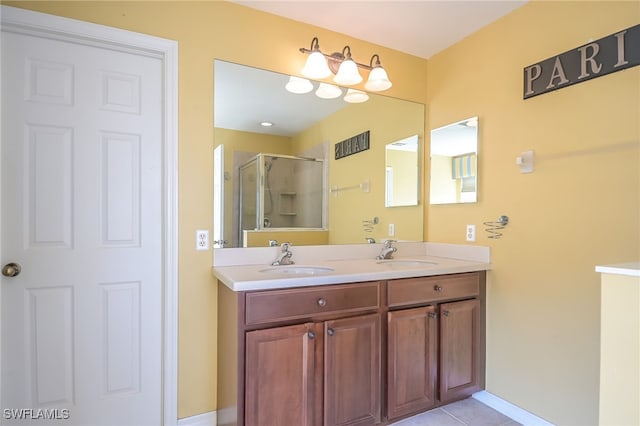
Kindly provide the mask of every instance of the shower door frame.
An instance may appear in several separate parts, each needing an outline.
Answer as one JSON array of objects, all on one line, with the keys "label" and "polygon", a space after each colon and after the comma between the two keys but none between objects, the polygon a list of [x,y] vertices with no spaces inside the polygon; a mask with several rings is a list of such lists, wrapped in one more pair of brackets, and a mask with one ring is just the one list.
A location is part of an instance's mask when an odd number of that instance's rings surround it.
[{"label": "shower door frame", "polygon": [[[265,230],[265,229],[302,231],[309,230],[328,230],[328,198],[327,194],[328,172],[327,163],[325,159],[321,158],[307,157],[267,153],[258,153],[239,167],[239,179],[238,192],[239,206],[238,243],[242,247],[243,235],[243,196],[243,189],[242,170],[250,165],[252,161],[257,161],[256,192],[256,205],[255,230]],[[322,167],[322,190],[321,227],[278,227],[266,228],[264,225],[264,196],[259,195],[264,193],[265,187],[264,177],[265,173],[264,157],[274,157],[286,159],[313,161],[321,163]]]}]

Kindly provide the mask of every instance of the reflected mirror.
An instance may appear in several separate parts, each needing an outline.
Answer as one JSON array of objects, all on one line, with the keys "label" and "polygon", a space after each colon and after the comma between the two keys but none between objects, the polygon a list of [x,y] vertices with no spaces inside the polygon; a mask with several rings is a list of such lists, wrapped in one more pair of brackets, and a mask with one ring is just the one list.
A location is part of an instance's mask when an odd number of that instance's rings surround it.
[{"label": "reflected mirror", "polygon": [[386,162],[385,179],[385,206],[389,207],[406,206],[414,206],[418,204],[419,169],[418,142],[419,138],[417,134],[413,136],[387,144],[385,148],[385,158]]},{"label": "reflected mirror", "polygon": [[430,204],[477,203],[477,183],[478,125],[478,117],[474,117],[432,130],[431,135]]},{"label": "reflected mirror", "polygon": [[[416,142],[424,137],[425,105],[371,93],[363,103],[349,103],[344,100],[347,90],[341,87],[337,99],[320,98],[319,82],[312,82],[313,90],[302,95],[284,90],[291,76],[222,61],[214,60],[214,189],[214,247],[266,246],[272,241],[279,243],[290,241],[294,245],[341,244],[357,244],[391,238],[404,241],[423,241],[423,208],[416,197],[410,200],[398,189],[394,189],[394,199],[404,207],[386,208],[386,146],[417,135]],[[335,155],[336,145],[367,132],[369,136],[368,148],[337,159]],[[408,167],[419,176],[422,165],[416,152]],[[242,198],[239,190],[243,185],[262,195],[260,199],[252,195]],[[290,168],[284,168],[290,157],[310,160],[297,162]],[[249,210],[247,218],[242,218],[242,206]],[[394,172],[394,181],[400,181],[399,172]],[[251,166],[255,173],[244,173]],[[394,235],[389,235],[389,228],[394,229]],[[260,124],[270,122],[268,128]],[[258,164],[250,166],[256,158]]]}]

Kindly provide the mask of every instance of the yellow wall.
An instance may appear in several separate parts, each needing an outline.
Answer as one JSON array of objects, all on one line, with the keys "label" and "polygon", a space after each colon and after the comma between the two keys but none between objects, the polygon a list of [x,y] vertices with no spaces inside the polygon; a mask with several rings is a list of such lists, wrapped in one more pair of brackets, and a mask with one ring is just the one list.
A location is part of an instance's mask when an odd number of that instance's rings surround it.
[{"label": "yellow wall", "polygon": [[416,195],[416,184],[419,178],[419,170],[415,152],[389,149],[385,151],[386,166],[392,170],[393,178],[393,189],[394,203],[398,204],[414,202]]},{"label": "yellow wall", "polygon": [[4,4],[106,25],[179,41],[179,261],[179,418],[215,410],[216,390],[217,286],[211,274],[211,252],[195,252],[193,240],[196,229],[211,228],[213,196],[213,60],[220,59],[289,74],[299,73],[307,57],[297,50],[308,46],[314,36],[318,36],[323,50],[339,50],[348,42],[356,60],[364,62],[375,53],[379,54],[395,85],[384,94],[425,103],[426,79],[414,79],[426,75],[427,61],[422,59],[301,23],[274,16],[230,3],[217,1],[147,1],[129,2],[67,1],[3,1]]},{"label": "yellow wall", "polygon": [[[329,184],[331,188],[351,188],[368,180],[371,190],[367,193],[359,189],[349,189],[332,194],[329,198],[329,244],[339,244],[364,242],[365,237],[372,237],[378,242],[388,238],[388,225],[393,223],[395,227],[394,240],[421,240],[423,233],[424,198],[420,193],[419,206],[385,208],[385,145],[418,134],[420,146],[424,146],[424,106],[387,97],[377,96],[364,103],[351,105],[340,110],[321,122],[309,128],[293,138],[294,144],[300,152],[326,140],[330,144],[329,163],[330,175]],[[337,143],[364,132],[370,130],[370,149],[336,160],[333,151],[333,146]],[[362,222],[378,216],[379,222],[370,233],[364,231]],[[422,191],[422,184],[418,190]]]},{"label": "yellow wall", "polygon": [[269,247],[269,240],[277,240],[279,243],[288,242],[295,246],[300,245],[323,245],[328,244],[328,231],[320,230],[290,230],[285,230],[248,231],[243,232],[245,234],[243,247]]},{"label": "yellow wall", "polygon": [[[472,205],[441,205],[428,208],[428,235],[430,241],[463,243],[465,224],[478,224],[478,244],[491,246],[494,269],[488,276],[487,390],[558,425],[590,425],[598,423],[600,312],[599,274],[593,272],[596,264],[640,260],[640,67],[635,67],[522,101],[523,71],[524,67],[640,23],[640,2],[531,2],[429,60],[428,67],[429,128],[435,128],[475,115],[479,115],[479,203]],[[489,240],[481,225],[504,214],[511,219],[500,240]],[[535,173],[522,175],[514,162],[520,151],[535,150]]]}]

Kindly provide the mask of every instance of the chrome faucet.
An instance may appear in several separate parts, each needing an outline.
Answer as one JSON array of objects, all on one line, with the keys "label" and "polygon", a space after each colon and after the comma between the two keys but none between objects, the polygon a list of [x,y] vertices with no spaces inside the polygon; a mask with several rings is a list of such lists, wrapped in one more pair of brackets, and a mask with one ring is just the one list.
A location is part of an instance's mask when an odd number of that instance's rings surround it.
[{"label": "chrome faucet", "polygon": [[392,259],[393,255],[397,250],[397,248],[392,245],[397,241],[395,240],[384,240],[383,242],[384,244],[380,254],[375,258],[379,260],[388,259]]},{"label": "chrome faucet", "polygon": [[293,253],[289,250],[291,245],[290,243],[286,242],[281,245],[281,252],[278,256],[276,260],[272,262],[272,266],[291,265],[296,263],[291,260]]}]

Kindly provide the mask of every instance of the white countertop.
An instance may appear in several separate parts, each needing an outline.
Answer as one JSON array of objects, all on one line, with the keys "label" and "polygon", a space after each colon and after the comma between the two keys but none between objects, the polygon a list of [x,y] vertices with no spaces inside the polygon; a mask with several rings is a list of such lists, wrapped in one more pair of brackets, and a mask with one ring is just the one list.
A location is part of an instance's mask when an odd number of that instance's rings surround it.
[{"label": "white countertop", "polygon": [[621,275],[640,277],[640,261],[635,262],[629,262],[616,264],[602,265],[596,266],[595,270],[597,272],[610,274]]},{"label": "white countertop", "polygon": [[[375,259],[381,248],[381,244],[364,245],[312,246],[292,247],[294,266],[270,266],[280,251],[280,248],[223,249],[218,253],[214,252],[214,261],[213,274],[221,282],[233,291],[260,290],[370,281],[479,271],[491,269],[489,247],[428,243],[396,243],[398,250],[394,256],[394,261],[379,261]],[[306,267],[328,268],[332,270],[316,273],[299,274],[287,272],[287,268],[304,268]]]}]

